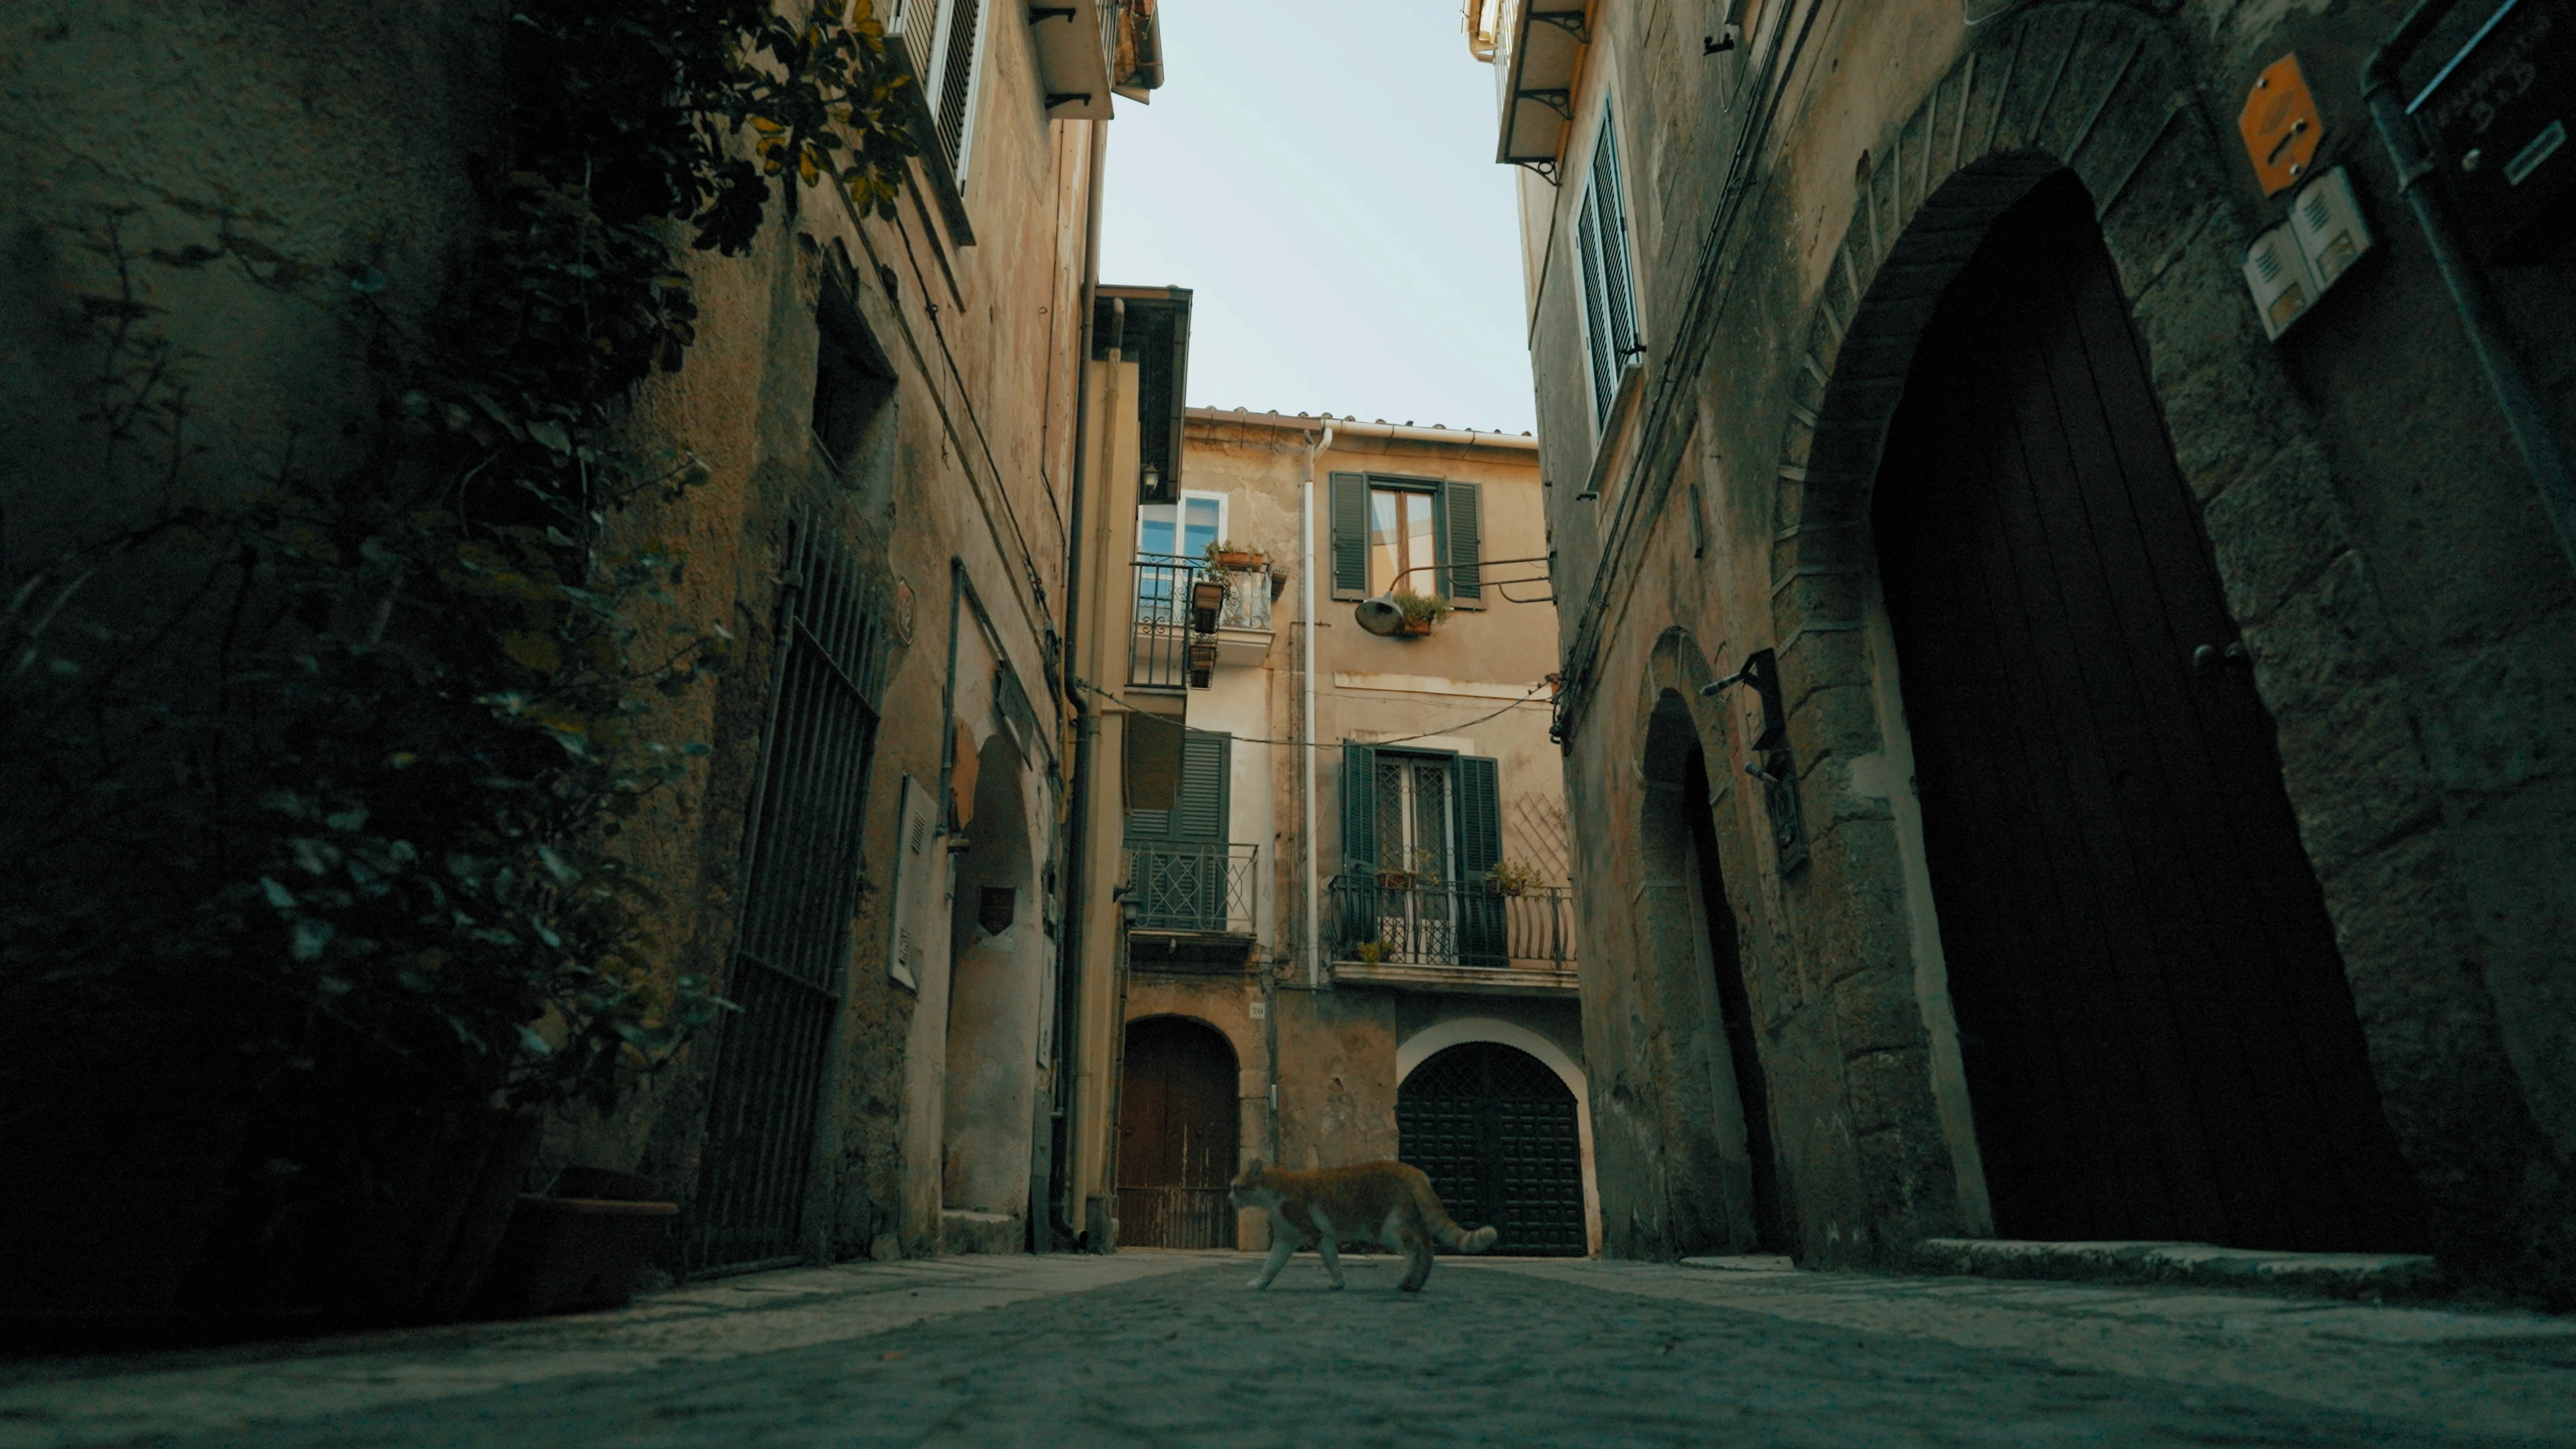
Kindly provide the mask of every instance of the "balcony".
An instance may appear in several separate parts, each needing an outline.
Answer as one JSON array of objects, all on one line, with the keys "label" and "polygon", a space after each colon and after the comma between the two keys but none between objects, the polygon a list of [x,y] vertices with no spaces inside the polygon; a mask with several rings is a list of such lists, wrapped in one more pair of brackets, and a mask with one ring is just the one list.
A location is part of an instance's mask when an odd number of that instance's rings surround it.
[{"label": "balcony", "polygon": [[1577,993],[1571,897],[1567,887],[1540,887],[1514,895],[1501,894],[1485,883],[1425,880],[1389,873],[1338,876],[1330,882],[1324,926],[1337,982],[1433,991],[1574,997]]},{"label": "balcony", "polygon": [[1131,951],[1138,964],[1176,969],[1239,969],[1247,962],[1257,934],[1255,912],[1258,848],[1255,844],[1132,844],[1125,849],[1126,900],[1134,910],[1129,926]]},{"label": "balcony", "polygon": [[1273,605],[1285,582],[1285,574],[1275,572],[1267,561],[1246,566],[1220,569],[1218,575],[1226,585],[1225,601],[1216,621],[1217,662],[1218,666],[1259,666],[1267,657],[1273,637]]},{"label": "balcony", "polygon": [[1200,562],[1176,556],[1143,554],[1134,565],[1136,581],[1128,682],[1131,689],[1182,694],[1194,682],[1192,650],[1194,632],[1193,587],[1205,570]]}]

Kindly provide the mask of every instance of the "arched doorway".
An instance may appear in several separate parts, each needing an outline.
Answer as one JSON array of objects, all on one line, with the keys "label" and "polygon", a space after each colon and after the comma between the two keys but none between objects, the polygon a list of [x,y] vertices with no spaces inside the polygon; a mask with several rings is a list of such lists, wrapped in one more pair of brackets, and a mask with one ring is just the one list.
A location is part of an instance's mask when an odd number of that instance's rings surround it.
[{"label": "arched doorway", "polygon": [[2265,712],[2253,691],[2191,498],[2178,472],[2130,316],[2081,183],[2061,172],[2004,214],[1944,296],[1922,338],[1882,456],[1872,520],[1913,742],[1928,861],[1997,1232],[2009,1237],[2194,1239],[2275,1249],[2397,1249],[2421,1240],[2414,1190],[2381,1110],[2331,926],[2296,832]]},{"label": "arched doorway", "polygon": [[1789,1253],[1795,1248],[1783,1202],[1771,1125],[1770,1101],[1742,960],[1736,918],[1726,892],[1709,801],[1712,790],[1703,749],[1693,748],[1685,755],[1681,797],[1689,823],[1701,915],[1708,938],[1711,974],[1743,1126],[1744,1148],[1750,1171],[1750,1205],[1756,1250],[1767,1253]]},{"label": "arched doorway", "polygon": [[1573,1094],[1549,1067],[1530,1054],[1500,1043],[1480,1041],[1452,1046],[1427,1059],[1398,1085],[1397,1104],[1401,1160],[1424,1170],[1451,1216],[1466,1227],[1493,1225],[1501,1234],[1492,1252],[1529,1255],[1583,1255],[1587,1245],[1577,1109]]},{"label": "arched doorway", "polygon": [[1225,1192],[1238,1168],[1240,1117],[1237,1059],[1230,1043],[1214,1028],[1186,1017],[1150,1017],[1128,1024],[1121,1089],[1118,1158],[1119,1239],[1126,1245],[1174,1248],[1236,1247],[1236,1215]]}]

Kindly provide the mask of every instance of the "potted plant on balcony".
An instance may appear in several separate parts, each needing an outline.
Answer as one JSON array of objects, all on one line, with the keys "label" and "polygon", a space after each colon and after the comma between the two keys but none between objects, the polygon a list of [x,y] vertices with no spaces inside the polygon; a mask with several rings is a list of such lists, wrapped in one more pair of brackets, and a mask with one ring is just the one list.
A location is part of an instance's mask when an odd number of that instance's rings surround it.
[{"label": "potted plant on balcony", "polygon": [[1437,594],[1426,596],[1407,590],[1397,590],[1390,597],[1390,601],[1403,615],[1397,631],[1398,637],[1419,637],[1429,635],[1438,624],[1446,621],[1453,611],[1453,605],[1443,596]]},{"label": "potted plant on balcony", "polygon": [[1510,897],[1523,896],[1543,885],[1543,879],[1536,868],[1523,863],[1503,859],[1487,872],[1485,879],[1486,887],[1492,894]]},{"label": "potted plant on balcony", "polygon": [[1266,562],[1266,554],[1261,550],[1229,540],[1221,540],[1207,545],[1206,553],[1213,567],[1225,570],[1244,570],[1257,567]]}]

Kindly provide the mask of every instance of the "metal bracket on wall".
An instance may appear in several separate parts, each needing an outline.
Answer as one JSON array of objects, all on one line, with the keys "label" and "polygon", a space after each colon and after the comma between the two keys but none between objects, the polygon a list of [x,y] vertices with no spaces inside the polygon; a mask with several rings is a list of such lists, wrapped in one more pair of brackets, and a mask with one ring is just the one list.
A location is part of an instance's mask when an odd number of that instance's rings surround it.
[{"label": "metal bracket on wall", "polygon": [[1780,874],[1785,878],[1803,868],[1810,858],[1797,793],[1798,776],[1794,751],[1787,742],[1785,711],[1775,650],[1763,649],[1750,654],[1739,672],[1701,687],[1700,695],[1713,698],[1739,683],[1753,686],[1762,706],[1763,728],[1753,743],[1744,773],[1761,784]]},{"label": "metal bracket on wall", "polygon": [[1529,18],[1534,21],[1552,24],[1564,31],[1580,45],[1588,45],[1591,35],[1582,10],[1552,12],[1533,12]]}]

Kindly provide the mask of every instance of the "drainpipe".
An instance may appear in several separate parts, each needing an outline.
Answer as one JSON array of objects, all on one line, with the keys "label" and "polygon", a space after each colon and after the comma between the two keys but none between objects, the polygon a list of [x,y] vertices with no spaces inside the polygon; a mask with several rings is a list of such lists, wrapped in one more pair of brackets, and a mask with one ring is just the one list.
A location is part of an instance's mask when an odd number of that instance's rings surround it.
[{"label": "drainpipe", "polygon": [[1047,1211],[1052,1245],[1071,1246],[1079,1236],[1070,1199],[1076,1071],[1078,1061],[1086,869],[1097,718],[1078,685],[1082,611],[1082,531],[1086,481],[1091,329],[1096,299],[1105,126],[1089,122],[1084,269],[1078,342],[1076,411],[1068,491],[1066,609],[1060,670],[1076,721],[1073,759],[1060,928],[1055,1072]]},{"label": "drainpipe", "polygon": [[2396,86],[2399,65],[2455,7],[2457,0],[2424,0],[2369,56],[2362,73],[2362,93],[2439,271],[2452,296],[2462,324],[2529,473],[2571,570],[2576,570],[2576,475],[2514,350],[2488,280],[2468,256],[2447,203],[2432,180],[2438,169]]},{"label": "drainpipe", "polygon": [[1304,929],[1310,989],[1320,989],[1323,979],[1319,931],[1320,909],[1315,803],[1317,780],[1315,714],[1317,694],[1315,675],[1316,590],[1315,585],[1315,469],[1321,452],[1331,447],[1336,429],[1328,420],[1319,439],[1309,435],[1310,450],[1301,492],[1302,675],[1303,679],[1300,746],[1302,775],[1301,830],[1303,841]]}]

